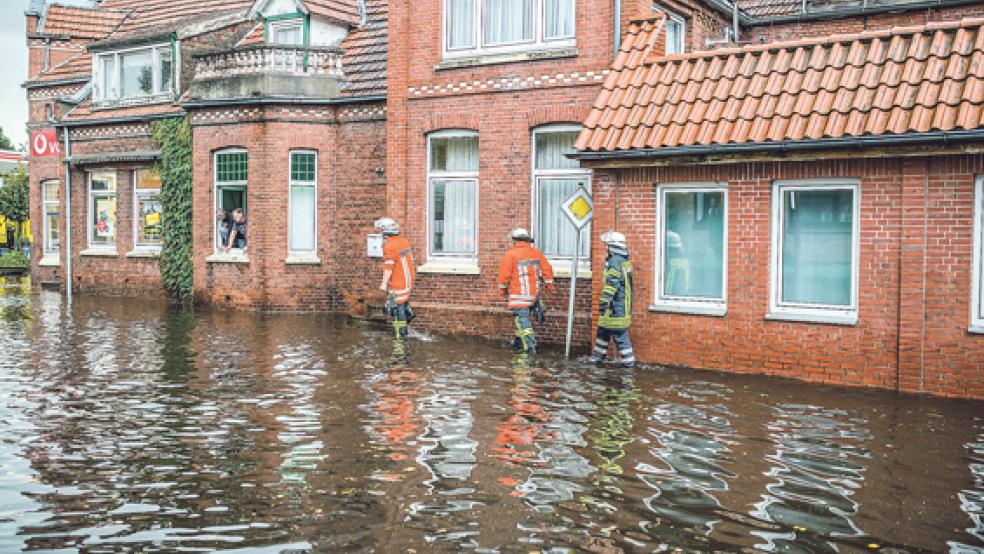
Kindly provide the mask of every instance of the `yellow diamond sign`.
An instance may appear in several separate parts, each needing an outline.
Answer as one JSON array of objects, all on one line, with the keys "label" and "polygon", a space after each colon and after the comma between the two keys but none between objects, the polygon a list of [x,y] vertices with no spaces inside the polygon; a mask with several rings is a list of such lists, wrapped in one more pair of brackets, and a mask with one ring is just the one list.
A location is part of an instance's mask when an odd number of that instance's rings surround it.
[{"label": "yellow diamond sign", "polygon": [[569,219],[579,230],[590,222],[593,217],[593,200],[590,195],[583,186],[581,186],[568,197],[562,205],[562,209]]}]

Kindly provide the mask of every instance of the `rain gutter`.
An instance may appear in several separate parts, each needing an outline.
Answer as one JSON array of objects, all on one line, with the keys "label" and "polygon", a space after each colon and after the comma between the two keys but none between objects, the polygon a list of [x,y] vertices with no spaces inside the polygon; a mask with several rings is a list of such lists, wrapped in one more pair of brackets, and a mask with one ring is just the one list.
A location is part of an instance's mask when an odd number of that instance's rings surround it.
[{"label": "rain gutter", "polygon": [[333,105],[367,103],[386,101],[387,95],[369,95],[346,97],[320,98],[272,97],[249,97],[213,100],[189,100],[178,104],[183,108],[201,108],[221,106],[250,104],[261,105],[279,105],[288,104],[311,105]]},{"label": "rain gutter", "polygon": [[613,31],[614,33],[614,42],[613,40],[614,48],[613,59],[617,58],[621,44],[621,36],[622,32],[621,27],[622,5],[621,0],[614,0],[614,19],[613,23],[614,27]]},{"label": "rain gutter", "polygon": [[748,25],[768,25],[830,19],[842,19],[867,15],[904,12],[939,7],[951,7],[972,4],[979,4],[981,0],[929,0],[925,1],[903,4],[897,4],[870,6],[864,6],[856,8],[843,8],[835,11],[807,13],[758,18],[750,17],[747,22]]},{"label": "rain gutter", "polygon": [[935,132],[893,135],[884,135],[806,140],[793,140],[736,144],[684,146],[597,152],[576,152],[565,154],[568,158],[582,161],[625,160],[655,158],[669,158],[681,156],[704,156],[761,153],[785,153],[818,150],[875,148],[889,146],[911,146],[959,143],[977,141],[984,141],[984,128],[964,131]]}]

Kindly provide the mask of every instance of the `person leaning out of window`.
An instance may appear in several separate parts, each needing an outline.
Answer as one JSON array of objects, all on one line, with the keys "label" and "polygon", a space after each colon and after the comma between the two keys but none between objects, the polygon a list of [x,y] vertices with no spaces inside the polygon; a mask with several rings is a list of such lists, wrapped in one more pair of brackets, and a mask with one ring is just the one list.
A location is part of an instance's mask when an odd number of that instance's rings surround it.
[{"label": "person leaning out of window", "polygon": [[234,248],[240,249],[245,253],[247,249],[247,223],[245,215],[241,208],[235,208],[232,213],[232,223],[230,227],[228,239],[222,251],[227,253]]}]

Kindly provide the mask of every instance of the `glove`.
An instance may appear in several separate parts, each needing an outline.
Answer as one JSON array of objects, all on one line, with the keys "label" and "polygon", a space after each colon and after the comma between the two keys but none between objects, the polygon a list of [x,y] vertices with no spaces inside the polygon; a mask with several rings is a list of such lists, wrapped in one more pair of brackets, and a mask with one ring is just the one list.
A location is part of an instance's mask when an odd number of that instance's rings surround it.
[{"label": "glove", "polygon": [[550,293],[556,292],[556,286],[552,283],[547,283],[549,284],[545,284],[545,290],[548,292],[552,292]]},{"label": "glove", "polygon": [[500,293],[504,296],[508,297],[509,293],[508,289],[506,288],[500,288]]}]

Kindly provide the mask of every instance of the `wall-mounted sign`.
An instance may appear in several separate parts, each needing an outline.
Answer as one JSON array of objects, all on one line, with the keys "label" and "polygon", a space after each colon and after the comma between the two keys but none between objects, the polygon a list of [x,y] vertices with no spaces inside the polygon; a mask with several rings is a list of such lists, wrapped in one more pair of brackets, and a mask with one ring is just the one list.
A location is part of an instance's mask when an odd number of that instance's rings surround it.
[{"label": "wall-mounted sign", "polygon": [[53,129],[40,130],[32,131],[31,136],[31,155],[35,157],[60,156],[60,151],[59,144],[56,131]]}]

